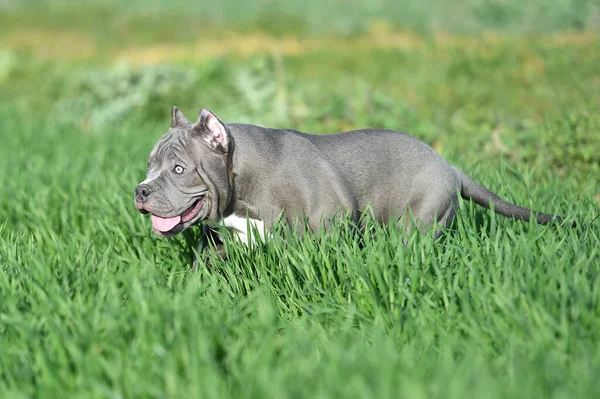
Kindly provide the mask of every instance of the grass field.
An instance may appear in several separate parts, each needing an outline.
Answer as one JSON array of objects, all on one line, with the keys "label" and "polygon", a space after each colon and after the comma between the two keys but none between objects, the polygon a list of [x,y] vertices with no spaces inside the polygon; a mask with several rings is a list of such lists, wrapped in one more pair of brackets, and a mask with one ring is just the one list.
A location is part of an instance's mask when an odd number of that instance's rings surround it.
[{"label": "grass field", "polygon": [[[314,15],[331,15],[309,6],[293,22],[263,26],[265,12],[238,13],[234,25],[214,31],[191,26],[188,33],[176,19],[156,24],[161,8],[144,15],[139,2],[113,9],[91,1],[80,11],[39,1],[24,6],[0,1],[0,291],[0,398],[92,397],[413,398],[600,398],[600,112],[600,38],[592,27],[599,17],[596,3],[581,1],[577,14],[561,3],[530,26],[522,21],[544,3],[535,1],[522,12],[513,1],[498,2],[496,14],[477,1],[455,3],[468,8],[465,27],[458,17],[440,23],[441,15],[451,9],[461,16],[460,7],[398,12],[382,22],[391,2],[370,11],[371,21],[355,14],[346,20],[351,32],[306,23]],[[149,149],[167,128],[172,104],[192,115],[207,106],[225,120],[286,127],[320,133],[370,126],[403,130],[422,139],[475,179],[514,203],[578,220],[580,227],[544,226],[508,220],[463,201],[455,224],[440,240],[414,235],[404,247],[399,232],[375,225],[360,241],[336,228],[330,236],[316,235],[286,243],[281,235],[254,249],[228,242],[229,259],[191,273],[192,243],[200,229],[167,241],[152,235],[149,221],[133,207],[133,189],[144,176]],[[234,2],[224,2],[220,13],[236,9]],[[183,19],[187,25],[195,16],[193,8]],[[298,2],[280,15],[294,15]],[[419,26],[406,25],[412,15]]]}]

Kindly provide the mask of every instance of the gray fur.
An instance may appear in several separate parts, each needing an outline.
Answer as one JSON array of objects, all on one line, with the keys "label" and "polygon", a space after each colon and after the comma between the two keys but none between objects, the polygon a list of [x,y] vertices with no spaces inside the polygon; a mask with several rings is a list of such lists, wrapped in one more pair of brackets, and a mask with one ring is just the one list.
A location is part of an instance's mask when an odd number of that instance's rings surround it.
[{"label": "gray fur", "polygon": [[[366,129],[326,135],[309,134],[287,129],[272,129],[246,124],[224,124],[209,111],[202,110],[197,121],[191,124],[175,106],[172,111],[172,126],[156,145],[149,158],[148,178],[145,183],[151,195],[136,194],[136,206],[143,212],[150,212],[163,218],[181,214],[199,199],[203,197],[202,208],[196,218],[169,232],[158,234],[170,236],[204,219],[218,221],[233,214],[263,221],[267,229],[283,213],[290,222],[298,222],[301,228],[306,216],[310,228],[317,229],[323,223],[327,224],[342,211],[348,212],[355,221],[364,210],[369,209],[373,217],[385,222],[397,220],[409,211],[423,229],[435,223],[445,227],[452,221],[458,206],[458,194],[487,208],[493,201],[495,213],[527,221],[533,214],[542,225],[561,218],[513,205],[476,183],[459,170],[449,164],[429,146],[415,138],[399,132],[380,129]],[[175,164],[185,165],[186,173],[176,176],[172,171]],[[410,225],[405,217],[399,224],[401,229],[409,229]],[[225,137],[217,132],[222,127]]]}]

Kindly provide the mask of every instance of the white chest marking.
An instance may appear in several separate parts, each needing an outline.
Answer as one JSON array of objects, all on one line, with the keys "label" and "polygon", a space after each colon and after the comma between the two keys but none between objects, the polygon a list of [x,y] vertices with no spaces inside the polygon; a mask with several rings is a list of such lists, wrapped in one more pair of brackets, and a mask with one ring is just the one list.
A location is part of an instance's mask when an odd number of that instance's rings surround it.
[{"label": "white chest marking", "polygon": [[240,217],[232,213],[231,215],[221,220],[222,224],[233,232],[244,244],[249,245],[255,242],[255,237],[257,232],[262,242],[265,242],[265,236],[266,234],[264,222],[262,220]]}]

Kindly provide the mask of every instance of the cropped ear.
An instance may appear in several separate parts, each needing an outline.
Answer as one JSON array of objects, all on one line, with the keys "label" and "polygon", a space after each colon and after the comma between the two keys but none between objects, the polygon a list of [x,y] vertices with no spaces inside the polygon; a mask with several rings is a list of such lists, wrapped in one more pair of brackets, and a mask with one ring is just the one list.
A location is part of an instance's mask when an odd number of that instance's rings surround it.
[{"label": "cropped ear", "polygon": [[172,128],[185,125],[190,123],[188,120],[180,110],[175,106],[173,106],[171,110],[172,121],[171,126]]},{"label": "cropped ear", "polygon": [[208,144],[210,148],[217,152],[224,153],[228,152],[229,139],[227,131],[223,123],[210,111],[206,109],[201,109],[198,119],[192,126],[193,133],[200,137]]}]

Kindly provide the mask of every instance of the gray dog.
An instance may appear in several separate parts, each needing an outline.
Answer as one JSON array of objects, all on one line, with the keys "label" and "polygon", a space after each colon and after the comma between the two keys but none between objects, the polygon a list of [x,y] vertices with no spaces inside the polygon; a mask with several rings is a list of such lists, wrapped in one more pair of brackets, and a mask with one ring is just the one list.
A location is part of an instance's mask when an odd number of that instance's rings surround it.
[{"label": "gray dog", "polygon": [[301,228],[326,228],[337,215],[347,215],[359,222],[361,213],[366,210],[375,218],[383,222],[397,222],[399,228],[410,231],[410,219],[416,222],[421,230],[431,225],[446,226],[451,222],[457,209],[459,195],[488,209],[493,201],[495,212],[508,217],[528,221],[532,216],[542,225],[561,218],[514,205],[473,181],[462,172],[449,164],[429,146],[411,136],[391,130],[369,129],[326,135],[309,134],[287,129],[272,129],[244,124],[225,124],[209,110],[202,109],[196,122],[190,123],[177,108],[173,106],[171,127],[155,146],[149,156],[147,178],[136,187],[135,205],[141,213],[151,213],[153,231],[161,236],[170,237],[205,219],[224,225],[248,245],[255,235],[248,228],[258,232],[263,239],[274,222],[281,217]]}]

